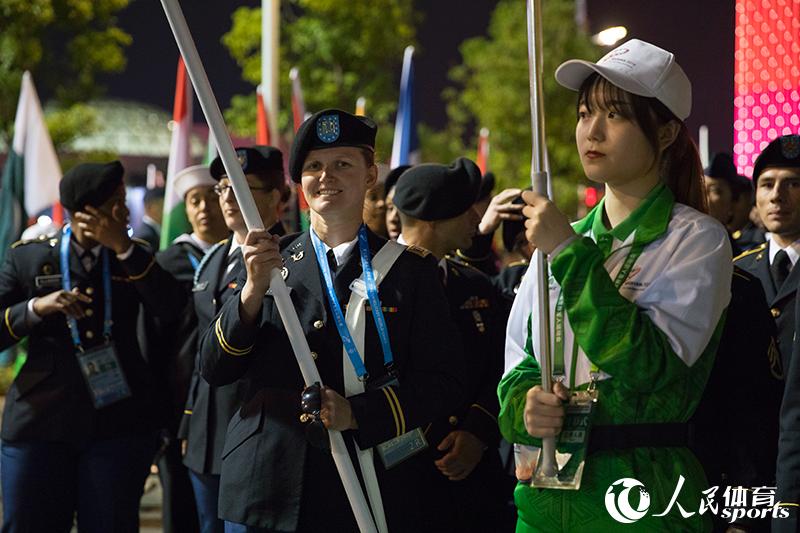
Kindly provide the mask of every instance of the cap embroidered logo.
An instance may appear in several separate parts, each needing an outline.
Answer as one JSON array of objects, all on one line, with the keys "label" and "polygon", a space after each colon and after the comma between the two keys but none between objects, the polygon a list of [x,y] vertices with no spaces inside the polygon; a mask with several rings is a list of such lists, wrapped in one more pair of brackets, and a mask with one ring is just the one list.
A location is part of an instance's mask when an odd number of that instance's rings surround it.
[{"label": "cap embroidered logo", "polygon": [[780,138],[782,155],[788,159],[793,159],[800,156],[800,136],[796,135],[788,135]]},{"label": "cap embroidered logo", "polygon": [[316,127],[317,136],[322,142],[329,143],[335,142],[340,137],[340,130],[339,115],[324,115],[317,120]]}]

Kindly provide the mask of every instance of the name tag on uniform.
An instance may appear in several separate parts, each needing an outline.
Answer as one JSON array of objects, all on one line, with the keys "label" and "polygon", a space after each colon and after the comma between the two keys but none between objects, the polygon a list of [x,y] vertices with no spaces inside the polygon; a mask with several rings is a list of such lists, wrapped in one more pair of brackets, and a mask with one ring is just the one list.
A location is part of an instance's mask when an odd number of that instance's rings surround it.
[{"label": "name tag on uniform", "polygon": [[35,277],[35,287],[40,288],[56,287],[61,288],[62,284],[62,275],[58,274],[53,275],[43,275]]},{"label": "name tag on uniform", "polygon": [[108,343],[102,346],[91,349],[81,353],[77,353],[78,362],[90,393],[95,408],[100,409],[131,396],[131,392],[122,369],[113,343]]}]

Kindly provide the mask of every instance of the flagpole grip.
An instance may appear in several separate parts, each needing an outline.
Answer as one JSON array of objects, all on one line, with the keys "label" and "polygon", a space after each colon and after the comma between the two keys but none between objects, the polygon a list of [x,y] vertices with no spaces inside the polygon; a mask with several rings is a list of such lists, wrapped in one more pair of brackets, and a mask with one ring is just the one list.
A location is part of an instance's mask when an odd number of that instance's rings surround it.
[{"label": "flagpole grip", "polygon": [[[531,178],[533,191],[549,198],[548,160],[545,141],[545,126],[542,75],[543,54],[542,29],[542,13],[541,0],[527,0],[528,55],[532,143]],[[551,346],[550,337],[549,274],[548,265],[545,254],[537,249],[534,253],[533,261],[537,268],[537,289],[538,299],[535,303],[539,326],[539,337],[540,343],[537,349],[541,371],[543,390],[548,393],[552,392]],[[537,471],[548,478],[556,477],[558,470],[554,437],[542,438],[542,448]]]},{"label": "flagpole grip", "polygon": [[[213,134],[224,167],[233,187],[236,198],[248,229],[264,229],[263,223],[237,158],[220,110],[184,16],[177,0],[160,0],[182,56],[210,130]],[[283,278],[277,268],[270,272],[270,287],[306,385],[321,381],[318,371],[313,361],[309,347]],[[340,431],[329,431],[332,454],[361,533],[378,533]]]}]

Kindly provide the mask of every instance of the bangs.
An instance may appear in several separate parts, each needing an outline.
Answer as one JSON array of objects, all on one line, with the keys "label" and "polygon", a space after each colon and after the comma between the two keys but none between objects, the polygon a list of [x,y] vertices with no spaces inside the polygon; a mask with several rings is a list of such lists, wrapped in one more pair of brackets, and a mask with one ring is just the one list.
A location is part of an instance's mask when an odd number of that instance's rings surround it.
[{"label": "bangs", "polygon": [[596,72],[586,79],[580,87],[577,107],[585,106],[590,113],[596,108],[616,113],[632,121],[636,116],[634,100],[634,96],[630,93],[616,86],[598,74]]}]

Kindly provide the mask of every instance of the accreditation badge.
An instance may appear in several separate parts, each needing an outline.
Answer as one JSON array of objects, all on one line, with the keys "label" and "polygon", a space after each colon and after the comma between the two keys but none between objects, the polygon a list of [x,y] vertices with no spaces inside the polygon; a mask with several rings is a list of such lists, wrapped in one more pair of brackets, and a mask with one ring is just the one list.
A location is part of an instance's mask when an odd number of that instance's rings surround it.
[{"label": "accreditation badge", "polygon": [[[424,434],[421,428],[415,428],[399,436],[384,442],[377,445],[376,449],[385,469],[389,469],[401,463],[428,448],[428,444]],[[399,382],[395,376],[388,375],[372,383],[369,383],[368,389],[375,390],[383,388],[388,386],[399,387]]]},{"label": "accreditation badge", "polygon": [[[558,474],[554,477],[545,476],[537,470],[534,475],[534,485],[539,488],[549,488],[569,490],[579,490],[585,465],[588,443],[593,417],[597,403],[597,391],[593,384],[586,390],[573,392],[568,403],[565,407],[565,415],[563,427],[556,440],[556,462],[558,466]],[[537,462],[537,466],[542,463],[540,450],[540,457]]]},{"label": "accreditation badge", "polygon": [[109,342],[101,346],[81,352],[76,353],[79,365],[91,396],[95,409],[101,409],[131,396],[131,392],[120,363],[113,343]]}]

